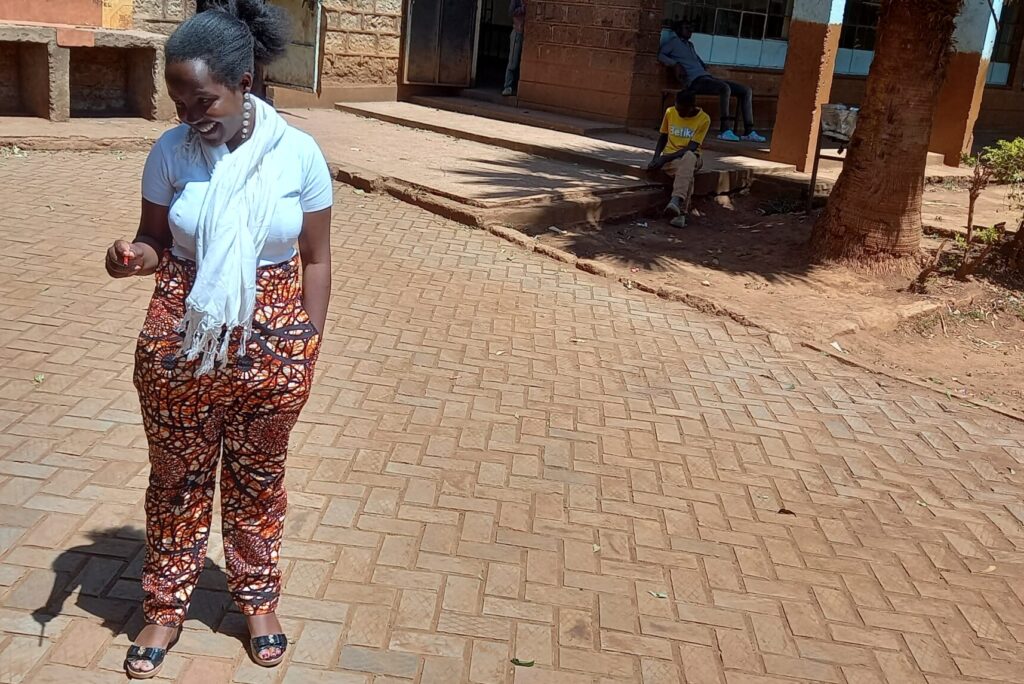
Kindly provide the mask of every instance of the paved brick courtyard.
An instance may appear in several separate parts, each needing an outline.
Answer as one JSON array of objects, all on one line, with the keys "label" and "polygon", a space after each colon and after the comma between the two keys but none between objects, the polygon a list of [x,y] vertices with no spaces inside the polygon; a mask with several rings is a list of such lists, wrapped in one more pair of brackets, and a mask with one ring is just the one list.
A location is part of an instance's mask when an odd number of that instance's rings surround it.
[{"label": "paved brick courtyard", "polygon": [[[294,642],[286,666],[267,672],[250,663],[242,648],[243,619],[228,604],[217,535],[186,631],[160,675],[178,682],[514,684],[872,682],[1024,682],[1024,425],[846,367],[787,343],[576,271],[403,204],[338,186],[334,231],[335,295],[315,393],[293,440],[282,615]],[[0,160],[0,598],[0,682],[113,683],[140,617],[138,608],[146,453],[131,376],[132,352],[152,284],[147,280],[110,281],[102,271],[102,254],[113,238],[135,233],[142,154],[38,154]],[[533,668],[512,667],[513,657],[536,662]]]}]

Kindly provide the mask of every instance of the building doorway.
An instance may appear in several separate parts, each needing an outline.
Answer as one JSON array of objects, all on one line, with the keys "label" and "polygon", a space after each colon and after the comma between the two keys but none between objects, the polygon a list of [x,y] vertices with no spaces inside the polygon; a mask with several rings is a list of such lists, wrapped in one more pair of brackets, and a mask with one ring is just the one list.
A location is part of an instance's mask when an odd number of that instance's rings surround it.
[{"label": "building doorway", "polygon": [[403,71],[403,82],[408,85],[443,86],[464,88],[471,87],[475,79],[477,49],[480,29],[479,12],[481,0],[407,0],[404,33],[405,45]]},{"label": "building doorway", "polygon": [[491,91],[501,91],[504,84],[510,49],[510,38],[512,27],[512,19],[509,13],[509,0],[481,0],[480,40],[477,59],[477,76],[474,84],[477,89]]},{"label": "building doorway", "polygon": [[503,88],[509,55],[513,22],[509,10],[509,0],[407,0],[404,28],[404,44],[403,83],[407,85],[438,86],[473,90],[499,97]]}]

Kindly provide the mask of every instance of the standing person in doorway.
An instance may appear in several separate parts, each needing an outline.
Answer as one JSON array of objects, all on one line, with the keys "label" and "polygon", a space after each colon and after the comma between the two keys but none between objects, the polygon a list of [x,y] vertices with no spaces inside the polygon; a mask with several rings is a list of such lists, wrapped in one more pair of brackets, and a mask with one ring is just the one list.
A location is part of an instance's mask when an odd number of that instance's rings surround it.
[{"label": "standing person in doorway", "polygon": [[[767,140],[754,130],[753,113],[753,94],[751,88],[736,82],[719,79],[711,75],[692,42],[693,28],[689,22],[682,22],[675,30],[663,28],[659,52],[659,61],[668,66],[675,68],[683,87],[688,88],[698,95],[717,95],[720,100],[720,127],[719,139],[731,142],[745,141],[763,143]],[[743,118],[744,132],[742,138],[735,132],[733,124],[734,118],[731,114],[731,98],[736,97],[738,108]]]},{"label": "standing person in doorway", "polygon": [[653,158],[648,167],[651,170],[663,169],[674,178],[671,199],[664,212],[671,217],[671,226],[682,228],[686,226],[686,216],[692,195],[695,174],[702,166],[701,152],[703,142],[710,127],[710,117],[697,106],[693,92],[689,90],[682,90],[677,95],[675,106],[668,109],[664,116]]},{"label": "standing person in doorway", "polygon": [[513,22],[513,26],[510,39],[510,52],[502,96],[512,96],[517,91],[522,53],[527,0],[511,0],[509,10]]},{"label": "standing person in doorway", "polygon": [[166,81],[182,124],[164,134],[152,148],[143,171],[141,222],[134,241],[116,240],[106,253],[106,270],[114,278],[156,275],[156,286],[136,348],[134,376],[149,447],[151,469],[145,504],[147,545],[142,579],[145,625],[123,662],[128,676],[145,680],[156,676],[185,619],[193,591],[205,562],[219,460],[224,549],[229,590],[248,623],[252,660],[269,668],[282,661],[288,643],[276,614],[281,588],[279,557],[286,503],[284,471],[289,435],[309,395],[329,303],[331,276],[330,235],[332,184],[325,158],[311,137],[291,127],[271,106],[251,95],[255,63],[268,63],[282,54],[290,38],[286,13],[262,0],[232,0],[184,21],[166,43]]}]

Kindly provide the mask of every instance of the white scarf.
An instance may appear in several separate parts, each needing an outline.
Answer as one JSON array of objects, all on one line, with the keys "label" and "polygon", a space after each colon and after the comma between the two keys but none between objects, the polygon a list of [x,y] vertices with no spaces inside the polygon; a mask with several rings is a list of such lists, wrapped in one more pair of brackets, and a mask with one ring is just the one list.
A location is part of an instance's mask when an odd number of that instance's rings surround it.
[{"label": "white scarf", "polygon": [[[287,128],[286,123],[273,107],[253,96],[252,136],[230,153],[226,146],[210,147],[193,136],[189,143],[201,149],[201,155],[211,172],[211,179],[198,218],[195,255],[197,270],[195,281],[185,303],[186,312],[177,330],[183,334],[182,352],[189,361],[200,358],[196,376],[209,373],[215,364],[222,367],[227,361],[231,332],[238,327],[243,328],[239,352],[244,353],[251,333],[256,294],[256,274],[259,256],[266,240],[276,204],[273,193],[280,165],[274,163],[276,150]],[[196,155],[196,149],[185,151]]]}]

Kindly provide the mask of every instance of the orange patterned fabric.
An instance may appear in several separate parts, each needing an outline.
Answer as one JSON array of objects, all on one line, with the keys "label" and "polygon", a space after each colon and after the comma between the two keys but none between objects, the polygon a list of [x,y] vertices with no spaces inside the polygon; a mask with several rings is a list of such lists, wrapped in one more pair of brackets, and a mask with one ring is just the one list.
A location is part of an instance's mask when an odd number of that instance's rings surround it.
[{"label": "orange patterned fabric", "polygon": [[183,315],[185,299],[195,277],[195,263],[165,255],[156,274],[156,287],[137,346],[134,380],[138,390],[149,447],[151,470],[146,497],[147,547],[143,573],[144,609],[147,622],[176,627],[184,621],[190,598],[206,559],[218,460],[221,466],[222,527],[229,587],[239,608],[248,616],[276,611],[280,590],[279,552],[286,506],[284,473],[289,435],[309,395],[320,338],[302,305],[299,260],[259,269],[252,337],[243,356],[237,356],[239,333],[232,335],[230,364],[207,375],[194,376],[198,361],[189,362],[180,356],[181,336],[175,330]]}]

